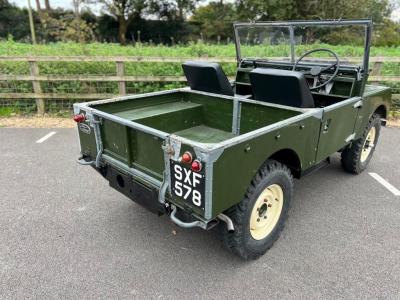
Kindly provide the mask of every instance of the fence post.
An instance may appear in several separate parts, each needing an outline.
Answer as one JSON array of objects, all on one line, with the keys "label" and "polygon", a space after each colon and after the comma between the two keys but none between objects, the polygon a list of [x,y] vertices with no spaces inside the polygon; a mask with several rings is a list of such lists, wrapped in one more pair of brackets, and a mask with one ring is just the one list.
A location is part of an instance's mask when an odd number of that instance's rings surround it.
[{"label": "fence post", "polygon": [[[117,76],[124,76],[124,62],[122,61],[116,61],[116,72]],[[126,95],[126,85],[124,80],[118,82],[118,86],[119,94],[122,95]]]},{"label": "fence post", "polygon": [[[29,61],[30,69],[30,73],[33,78],[32,82],[33,90],[35,94],[35,95],[40,94],[42,94],[42,91],[41,86],[39,81],[35,80],[35,77],[39,75],[39,69],[36,61]],[[36,103],[37,107],[37,113],[42,116],[45,112],[45,104],[44,99],[39,98],[35,98]]]},{"label": "fence post", "polygon": [[381,75],[381,71],[383,66],[383,62],[381,61],[376,61],[373,66],[371,73],[371,76],[379,76]]}]

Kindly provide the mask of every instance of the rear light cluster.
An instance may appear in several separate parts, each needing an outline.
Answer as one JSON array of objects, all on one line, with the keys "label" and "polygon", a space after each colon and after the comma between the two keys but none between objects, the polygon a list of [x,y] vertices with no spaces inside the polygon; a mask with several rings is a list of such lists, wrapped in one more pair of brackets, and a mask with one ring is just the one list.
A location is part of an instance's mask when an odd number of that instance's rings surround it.
[{"label": "rear light cluster", "polygon": [[191,164],[191,167],[192,171],[199,172],[202,170],[202,162],[201,164],[200,160],[196,159],[193,160],[193,155],[188,151],[186,151],[181,157],[181,162],[184,163]]},{"label": "rear light cluster", "polygon": [[78,115],[74,115],[73,120],[78,123],[81,123],[85,121],[86,120],[86,116],[83,114],[76,114]]}]

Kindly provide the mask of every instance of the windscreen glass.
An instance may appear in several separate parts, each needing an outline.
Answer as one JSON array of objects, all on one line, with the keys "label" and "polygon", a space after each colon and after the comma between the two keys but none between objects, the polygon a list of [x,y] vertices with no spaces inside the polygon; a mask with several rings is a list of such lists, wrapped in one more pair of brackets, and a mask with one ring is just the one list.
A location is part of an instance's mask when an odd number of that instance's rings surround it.
[{"label": "windscreen glass", "polygon": [[[365,52],[366,25],[303,25],[278,26],[259,24],[249,24],[236,26],[236,36],[241,59],[267,59],[271,61],[295,61],[305,53],[310,50],[320,48],[332,50],[338,55],[341,65],[362,65]],[[303,60],[305,62],[334,62],[335,58],[327,52],[320,51],[306,56]]]}]

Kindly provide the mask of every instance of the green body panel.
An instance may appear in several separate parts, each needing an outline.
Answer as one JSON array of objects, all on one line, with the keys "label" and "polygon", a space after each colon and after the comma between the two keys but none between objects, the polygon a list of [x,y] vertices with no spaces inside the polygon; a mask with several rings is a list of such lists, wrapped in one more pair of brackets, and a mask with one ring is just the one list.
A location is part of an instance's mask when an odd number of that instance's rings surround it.
[{"label": "green body panel", "polygon": [[203,124],[209,127],[219,129],[224,131],[231,132],[232,128],[233,104],[231,100],[222,98],[216,98],[205,95],[200,94],[196,94],[184,93],[184,100],[194,102],[202,105],[202,110],[204,123]]},{"label": "green body panel", "polygon": [[113,114],[122,118],[134,121],[137,121],[142,119],[151,118],[149,117],[155,118],[162,115],[172,113],[177,111],[186,112],[184,111],[200,107],[201,105],[195,103],[189,102],[177,101],[179,102],[172,102],[154,105],[139,108],[135,108],[115,113]]},{"label": "green body panel", "polygon": [[384,86],[368,85],[365,88],[363,98],[363,104],[359,111],[358,117],[355,126],[356,139],[361,137],[365,128],[366,128],[368,121],[374,112],[380,107],[384,107],[386,114],[384,117],[387,117],[389,113],[391,105],[391,92],[390,88]]},{"label": "green body panel", "polygon": [[[193,103],[187,102],[180,102],[177,104],[181,104],[182,108],[174,111],[169,111],[164,114],[158,114],[141,119],[134,120],[139,123],[168,133],[172,133],[203,124],[204,124],[204,117],[201,105]],[[176,104],[175,102],[170,104]]]},{"label": "green body panel", "polygon": [[210,127],[204,125],[200,125],[183,130],[175,132],[176,135],[183,137],[190,140],[194,140],[203,143],[216,143],[224,141],[235,136],[233,133]]},{"label": "green body panel", "polygon": [[164,154],[162,148],[163,140],[149,134],[138,131],[139,130],[129,129],[130,133],[129,140],[131,144],[131,152],[132,161],[130,162],[130,166],[140,170],[158,179],[162,179],[162,175],[165,168],[164,163]]},{"label": "green body panel", "polygon": [[101,128],[102,128],[101,132],[102,142],[103,140],[104,153],[107,154],[116,159],[123,162],[128,165],[131,163],[131,159],[130,142],[128,141],[129,135],[129,128],[123,125],[104,119]]},{"label": "green body panel", "polygon": [[94,135],[92,131],[89,133],[83,133],[82,131],[78,130],[79,137],[82,155],[89,157],[93,158],[91,159],[93,160],[97,152],[96,143]]},{"label": "green body panel", "polygon": [[174,102],[181,101],[183,96],[182,93],[170,93],[162,95],[155,95],[157,96],[151,95],[144,97],[136,98],[133,106],[132,101],[118,101],[101,104],[97,104],[95,107],[100,110],[111,114],[120,113],[124,111],[127,111],[134,108],[137,109],[162,104]]},{"label": "green body panel", "polygon": [[256,173],[265,161],[272,155],[278,151],[284,149],[288,149],[292,150],[297,154],[301,164],[301,168],[304,170],[314,165],[319,132],[321,123],[319,117],[309,117],[299,122],[295,122],[287,126],[277,129],[255,138],[250,141],[241,143],[231,147],[226,148],[223,153],[214,165],[213,188],[213,216],[239,202],[243,197],[251,181]]},{"label": "green body panel", "polygon": [[249,132],[259,128],[264,127],[289,118],[297,115],[302,114],[297,111],[293,111],[272,107],[262,106],[252,103],[241,103],[241,111],[240,132],[241,134]]},{"label": "green body panel", "polygon": [[336,105],[329,106],[323,109],[323,115],[317,154],[316,161],[318,163],[347,144],[351,140],[351,136],[354,132],[354,128],[357,117],[358,116],[359,108],[353,106],[360,101],[360,98],[356,97],[334,104]]}]

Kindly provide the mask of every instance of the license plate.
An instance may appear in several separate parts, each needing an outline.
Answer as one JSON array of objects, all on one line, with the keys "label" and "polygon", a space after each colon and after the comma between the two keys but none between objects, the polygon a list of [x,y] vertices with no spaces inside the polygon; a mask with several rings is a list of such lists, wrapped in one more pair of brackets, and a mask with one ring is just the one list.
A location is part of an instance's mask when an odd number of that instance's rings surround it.
[{"label": "license plate", "polygon": [[184,165],[171,160],[170,162],[171,182],[171,189],[172,195],[182,199],[188,203],[197,207],[204,209],[204,205],[205,177],[204,172],[195,172],[190,169],[189,166]]}]

